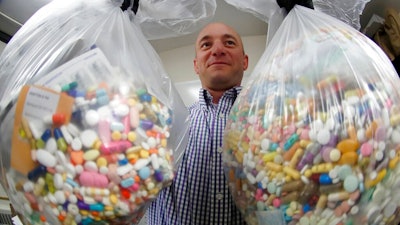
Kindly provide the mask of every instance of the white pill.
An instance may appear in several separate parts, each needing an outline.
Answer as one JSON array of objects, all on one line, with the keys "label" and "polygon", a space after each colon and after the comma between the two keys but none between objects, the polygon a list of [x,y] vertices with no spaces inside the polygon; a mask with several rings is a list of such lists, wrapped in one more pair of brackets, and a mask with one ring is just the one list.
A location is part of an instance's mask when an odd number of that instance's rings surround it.
[{"label": "white pill", "polygon": [[263,140],[262,138],[261,145],[261,149],[265,151],[269,149],[270,143],[269,139],[264,138]]},{"label": "white pill", "polygon": [[98,136],[96,132],[93,130],[87,129],[89,130],[84,130],[80,135],[80,139],[82,143],[85,148],[91,148],[94,144],[97,139],[98,141]]},{"label": "white pill", "polygon": [[58,189],[62,189],[63,185],[63,178],[61,174],[57,173],[55,174],[54,174],[53,178],[54,182],[54,186]]},{"label": "white pill", "polygon": [[102,174],[107,175],[109,171],[108,167],[104,166],[102,166],[99,168],[99,172]]},{"label": "white pill", "polygon": [[[128,162],[128,164],[121,166],[120,165],[117,169],[117,174],[120,176],[122,176],[131,171],[133,168],[132,164],[129,164]],[[139,158],[138,162],[140,160]]]},{"label": "white pill", "polygon": [[61,151],[57,151],[55,154],[57,161],[57,162],[63,166],[66,166],[67,164],[68,163],[66,158],[63,152]]},{"label": "white pill", "polygon": [[69,203],[67,209],[68,209],[68,213],[72,213],[70,214],[75,215],[79,214],[79,209],[76,204],[73,204]]},{"label": "white pill", "polygon": [[151,162],[153,169],[158,170],[160,166],[158,160],[158,158],[156,154],[151,154],[150,159],[151,157]]},{"label": "white pill", "polygon": [[49,203],[56,204],[57,204],[57,200],[53,194],[52,193],[48,193],[46,197],[47,197]]},{"label": "white pill", "polygon": [[147,141],[148,144],[150,148],[155,148],[157,144],[157,142],[155,138],[153,137],[149,137]]},{"label": "white pill", "polygon": [[25,182],[23,186],[23,190],[26,192],[30,192],[33,191],[34,187],[34,183],[30,181],[26,181],[28,182]]},{"label": "white pill", "polygon": [[35,139],[40,139],[42,135],[46,128],[45,129],[44,123],[38,121],[34,121],[32,120],[28,122],[30,130]]},{"label": "white pill", "polygon": [[57,201],[57,203],[62,204],[64,204],[66,200],[66,198],[64,192],[59,190],[60,191],[56,191],[54,194],[54,196]]},{"label": "white pill", "polygon": [[112,116],[112,112],[110,108],[110,107],[107,106],[103,106],[97,109],[97,111],[98,113],[100,118],[111,118]]},{"label": "white pill", "polygon": [[317,138],[318,142],[322,145],[324,145],[328,143],[330,139],[330,134],[329,130],[324,128],[325,129],[321,129],[317,134]]},{"label": "white pill", "polygon": [[33,211],[29,203],[27,203],[27,202],[23,204],[24,209],[26,213],[31,214],[32,214]]},{"label": "white pill", "polygon": [[100,117],[97,111],[95,110],[88,110],[85,115],[85,119],[86,123],[90,126],[94,126],[98,124]]},{"label": "white pill", "polygon": [[87,171],[93,172],[97,172],[98,170],[97,164],[93,161],[86,161],[84,165],[84,170]]},{"label": "white pill", "polygon": [[76,138],[78,137],[74,138],[70,144],[71,149],[75,151],[79,151],[83,149],[82,148],[83,146],[81,141],[80,138]]},{"label": "white pill", "polygon": [[51,153],[47,151],[42,149],[38,149],[36,152],[36,160],[41,164],[47,167],[53,167],[57,164],[57,160],[56,159]]},{"label": "white pill", "polygon": [[69,202],[74,204],[78,202],[78,200],[76,196],[76,195],[71,194],[68,196],[68,200]]},{"label": "white pill", "polygon": [[70,134],[74,137],[79,137],[80,132],[79,128],[78,128],[73,124],[71,123],[66,126],[66,127]]},{"label": "white pill", "polygon": [[77,165],[76,164],[75,169],[76,174],[81,174],[83,171],[84,170],[82,165]]},{"label": "white pill", "polygon": [[149,159],[138,159],[133,167],[134,170],[139,170],[141,169],[149,163]]},{"label": "white pill", "polygon": [[69,173],[67,174],[71,176],[71,178],[74,178],[76,174],[76,171],[74,165],[73,165],[69,163],[66,165],[66,172]]},{"label": "white pill", "polygon": [[64,125],[63,124],[60,128],[62,134],[65,140],[68,144],[72,144],[71,143],[73,139],[72,135],[69,132],[66,126]]},{"label": "white pill", "polygon": [[129,106],[124,104],[119,104],[118,106],[114,108],[114,112],[116,116],[121,117],[127,116],[129,113]]},{"label": "white pill", "polygon": [[57,150],[57,143],[54,137],[50,137],[47,141],[45,147],[46,150],[51,153],[55,153]]},{"label": "white pill", "polygon": [[396,129],[397,130],[393,130],[391,137],[391,141],[392,140],[394,144],[399,144],[400,142],[400,132]]}]

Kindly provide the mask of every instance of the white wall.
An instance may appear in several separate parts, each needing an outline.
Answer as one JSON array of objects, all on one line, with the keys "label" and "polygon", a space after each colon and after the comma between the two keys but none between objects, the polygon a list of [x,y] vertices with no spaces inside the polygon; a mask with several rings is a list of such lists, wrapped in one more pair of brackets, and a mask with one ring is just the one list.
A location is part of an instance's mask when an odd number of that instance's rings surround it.
[{"label": "white wall", "polygon": [[[198,90],[201,86],[196,73],[195,73],[193,68],[194,50],[194,45],[191,45],[159,53],[161,59],[164,67],[173,82],[175,83],[179,93],[180,93],[185,104],[189,104],[197,99]],[[258,60],[264,51],[266,42],[266,35],[261,35],[259,36],[246,36],[242,38],[246,53],[249,57],[249,66],[244,76],[244,83],[249,76],[250,76],[252,71]]]}]

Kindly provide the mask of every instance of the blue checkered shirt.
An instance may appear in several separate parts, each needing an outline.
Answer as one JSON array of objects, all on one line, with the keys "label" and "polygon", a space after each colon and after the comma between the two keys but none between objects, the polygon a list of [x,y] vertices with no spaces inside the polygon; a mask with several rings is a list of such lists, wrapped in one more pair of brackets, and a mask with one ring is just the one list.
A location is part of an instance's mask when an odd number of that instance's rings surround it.
[{"label": "blue checkered shirt", "polygon": [[207,90],[201,89],[199,95],[199,101],[189,107],[191,123],[189,137],[189,142],[173,182],[169,187],[164,189],[160,192],[158,197],[150,206],[148,210],[148,225],[239,225],[246,224],[243,219],[233,200],[225,177],[222,159],[222,147],[224,130],[230,110],[237,96],[241,90],[241,87],[236,87],[225,92],[217,105],[212,103],[212,97]]}]

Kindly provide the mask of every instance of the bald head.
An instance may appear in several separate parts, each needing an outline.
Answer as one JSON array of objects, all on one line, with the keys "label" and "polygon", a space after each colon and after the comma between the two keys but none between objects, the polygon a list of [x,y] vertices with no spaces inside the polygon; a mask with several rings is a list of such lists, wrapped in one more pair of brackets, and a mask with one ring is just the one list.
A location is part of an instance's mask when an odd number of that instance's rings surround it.
[{"label": "bald head", "polygon": [[240,35],[231,27],[222,23],[210,23],[200,31],[196,40],[195,49],[196,53],[194,61],[194,68],[199,77],[202,84],[203,88],[209,91],[213,94],[214,98],[217,99],[216,95],[222,95],[223,92],[241,84],[243,75],[248,66],[248,57],[244,52],[244,47]]}]

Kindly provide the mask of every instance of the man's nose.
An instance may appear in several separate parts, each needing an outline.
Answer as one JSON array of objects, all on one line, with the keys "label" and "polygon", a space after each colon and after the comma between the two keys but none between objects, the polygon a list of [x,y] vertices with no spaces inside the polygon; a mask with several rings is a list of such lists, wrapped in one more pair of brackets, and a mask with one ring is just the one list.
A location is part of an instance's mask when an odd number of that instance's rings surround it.
[{"label": "man's nose", "polygon": [[212,54],[215,56],[224,55],[225,53],[225,47],[222,42],[218,41],[213,43],[215,44],[212,47]]}]

